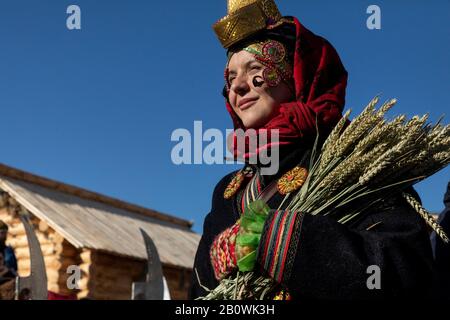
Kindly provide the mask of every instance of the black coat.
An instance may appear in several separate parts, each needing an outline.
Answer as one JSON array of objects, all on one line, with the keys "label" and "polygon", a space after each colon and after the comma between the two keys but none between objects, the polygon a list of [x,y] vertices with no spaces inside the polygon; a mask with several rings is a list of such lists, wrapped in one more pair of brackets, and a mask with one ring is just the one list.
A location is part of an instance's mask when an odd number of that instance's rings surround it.
[{"label": "black coat", "polygon": [[[396,197],[393,205],[382,210],[363,217],[351,225],[343,225],[329,217],[305,214],[300,231],[300,243],[294,261],[293,270],[290,277],[284,282],[293,299],[363,299],[401,297],[415,297],[419,298],[429,297],[433,292],[434,268],[431,245],[426,225],[420,216],[400,197]],[[213,290],[218,284],[211,265],[209,253],[210,247],[216,236],[236,222],[240,214],[235,196],[227,201],[222,194],[235,173],[231,173],[223,178],[216,186],[213,195],[211,212],[205,218],[202,236],[195,259],[190,295],[194,299],[207,294],[198,283],[195,270],[197,270],[202,285]],[[381,271],[381,289],[368,290],[367,281],[371,274],[367,272],[370,265],[377,265]],[[298,155],[294,154],[282,161],[280,174],[295,166]],[[282,195],[276,195],[268,203],[271,208],[276,208],[282,199]],[[280,175],[266,178],[266,183],[272,179],[277,179]],[[382,222],[368,231],[366,229],[378,222]],[[411,189],[411,193],[418,197],[417,193]]]},{"label": "black coat", "polygon": [[[438,274],[439,284],[438,288],[439,296],[444,298],[450,299],[450,244],[445,244],[434,231],[431,237],[435,260]],[[446,193],[444,197],[444,202],[445,208],[439,216],[439,223],[448,236],[450,233],[450,181],[448,184]]]}]

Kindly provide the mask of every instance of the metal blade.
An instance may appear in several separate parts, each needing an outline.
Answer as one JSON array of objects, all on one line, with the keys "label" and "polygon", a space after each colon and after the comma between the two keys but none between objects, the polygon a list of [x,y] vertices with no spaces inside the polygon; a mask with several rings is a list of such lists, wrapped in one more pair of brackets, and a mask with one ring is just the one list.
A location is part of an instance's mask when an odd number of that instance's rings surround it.
[{"label": "metal blade", "polygon": [[147,273],[145,282],[137,282],[133,283],[132,292],[132,300],[163,300],[164,294],[164,288],[162,266],[156,247],[154,243],[148,234],[142,229],[140,229],[141,233],[143,237],[146,248],[147,254]]},{"label": "metal blade", "polygon": [[25,289],[29,289],[29,298],[32,300],[47,300],[48,296],[47,285],[47,279],[45,263],[38,239],[37,238],[28,216],[24,214],[18,214],[24,226],[26,232],[30,253],[31,274],[27,277],[18,277],[16,287],[18,297]]}]

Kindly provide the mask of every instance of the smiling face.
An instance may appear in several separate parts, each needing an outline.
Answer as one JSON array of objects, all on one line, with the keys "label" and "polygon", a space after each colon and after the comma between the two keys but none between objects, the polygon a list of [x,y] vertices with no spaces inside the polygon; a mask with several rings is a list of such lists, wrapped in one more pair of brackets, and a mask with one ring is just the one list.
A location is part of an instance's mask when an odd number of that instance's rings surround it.
[{"label": "smiling face", "polygon": [[293,94],[288,85],[282,81],[276,87],[271,87],[264,81],[263,74],[266,67],[255,59],[254,55],[246,51],[242,50],[232,55],[228,65],[228,79],[229,89],[228,100],[234,111],[247,129],[251,128],[256,129],[265,125],[272,117],[276,115],[280,104],[289,101],[293,98]]}]

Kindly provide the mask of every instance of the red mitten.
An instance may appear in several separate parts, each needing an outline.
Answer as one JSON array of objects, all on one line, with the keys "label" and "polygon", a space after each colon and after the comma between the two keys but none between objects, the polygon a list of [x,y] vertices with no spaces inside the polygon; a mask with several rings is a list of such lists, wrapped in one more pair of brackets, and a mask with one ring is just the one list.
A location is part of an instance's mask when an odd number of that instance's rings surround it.
[{"label": "red mitten", "polygon": [[232,226],[228,228],[217,236],[213,242],[211,246],[210,253],[211,262],[213,267],[216,279],[220,280],[224,278],[232,272],[237,266],[236,255],[235,256],[236,237],[238,233],[240,224],[239,221]]}]

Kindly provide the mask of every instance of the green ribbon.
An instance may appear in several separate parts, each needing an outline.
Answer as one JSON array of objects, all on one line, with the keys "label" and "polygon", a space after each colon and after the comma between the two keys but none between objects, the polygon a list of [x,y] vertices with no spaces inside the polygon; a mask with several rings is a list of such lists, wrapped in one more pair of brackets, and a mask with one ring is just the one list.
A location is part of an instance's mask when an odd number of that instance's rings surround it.
[{"label": "green ribbon", "polygon": [[270,211],[270,209],[264,201],[260,200],[256,200],[256,201],[249,203],[245,210],[240,222],[240,228],[236,240],[236,255],[239,271],[243,272],[252,271],[254,268],[256,261],[257,252],[265,222]]}]

